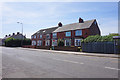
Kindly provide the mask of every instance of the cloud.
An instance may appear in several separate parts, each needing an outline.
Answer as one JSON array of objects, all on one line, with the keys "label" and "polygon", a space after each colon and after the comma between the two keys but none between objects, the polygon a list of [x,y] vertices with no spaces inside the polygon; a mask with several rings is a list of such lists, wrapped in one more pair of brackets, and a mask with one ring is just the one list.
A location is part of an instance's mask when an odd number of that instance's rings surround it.
[{"label": "cloud", "polygon": [[[90,19],[98,17],[98,22],[100,22],[101,25],[100,26],[103,35],[112,32],[116,32],[116,26],[117,28],[116,18],[110,18],[114,16],[113,15],[108,18],[105,14],[101,14],[100,15],[101,9],[104,11],[102,8],[106,5],[104,5],[103,7],[100,6],[103,6],[99,4],[99,7],[95,6],[97,7],[92,6],[93,2],[89,8],[88,2],[86,6],[86,3],[68,3],[64,2],[58,3],[52,2],[54,3],[40,2],[42,3],[34,2],[16,2],[12,2],[10,3],[8,2],[3,4],[3,20],[2,18],[4,30],[6,29],[10,29],[10,27],[15,28],[13,27],[20,26],[15,22],[19,21],[24,23],[24,32],[26,33],[27,37],[29,37],[35,32],[42,28],[48,28],[46,27],[56,26],[59,21],[61,21],[66,24],[69,24],[78,19],[75,19],[81,16],[86,19]],[[16,30],[21,30],[21,28],[19,29],[12,29],[6,32],[3,33],[6,34],[7,34],[11,32],[16,32]],[[109,11],[108,7],[106,11],[106,8],[105,9],[106,12],[109,16],[109,13],[107,11]],[[94,13],[96,12],[99,13],[99,14]],[[103,18],[99,18],[99,17],[103,16],[101,17]],[[99,12],[96,11],[100,10],[99,11]],[[116,13],[113,11],[112,11],[112,12]],[[104,19],[103,17],[105,15]]]}]

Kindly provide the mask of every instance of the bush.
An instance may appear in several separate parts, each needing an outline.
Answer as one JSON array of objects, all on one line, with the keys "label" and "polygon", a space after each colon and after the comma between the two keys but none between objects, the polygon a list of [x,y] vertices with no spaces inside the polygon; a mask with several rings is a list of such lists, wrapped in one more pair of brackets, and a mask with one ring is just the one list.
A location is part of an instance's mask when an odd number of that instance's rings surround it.
[{"label": "bush", "polygon": [[83,40],[82,39],[82,43],[85,42],[85,43],[90,42],[100,42],[109,41],[113,41],[113,36],[120,36],[117,34],[110,34],[106,36],[95,35],[93,36],[89,36]]},{"label": "bush", "polygon": [[31,45],[31,40],[29,39],[23,39],[25,40],[20,39],[8,38],[5,40],[5,46],[10,47],[20,47],[24,45]]},{"label": "bush", "polygon": [[31,40],[29,39],[24,39],[23,41],[23,45],[31,45]]},{"label": "bush", "polygon": [[64,46],[64,41],[62,39],[58,39],[58,46]]}]

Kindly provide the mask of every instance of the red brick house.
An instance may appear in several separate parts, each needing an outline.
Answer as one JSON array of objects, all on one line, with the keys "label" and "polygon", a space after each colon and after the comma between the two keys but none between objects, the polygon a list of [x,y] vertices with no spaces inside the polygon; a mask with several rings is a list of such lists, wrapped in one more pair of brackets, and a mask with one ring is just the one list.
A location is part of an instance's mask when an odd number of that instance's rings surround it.
[{"label": "red brick house", "polygon": [[100,35],[101,34],[96,19],[85,21],[83,19],[79,18],[79,22],[70,24],[64,25],[60,22],[57,27],[54,27],[46,29],[39,30],[39,31],[32,35],[32,45],[37,46],[57,46],[59,38],[60,40],[61,38],[64,42],[64,46],[81,46],[81,40],[89,36],[90,35],[98,35],[96,34]]}]

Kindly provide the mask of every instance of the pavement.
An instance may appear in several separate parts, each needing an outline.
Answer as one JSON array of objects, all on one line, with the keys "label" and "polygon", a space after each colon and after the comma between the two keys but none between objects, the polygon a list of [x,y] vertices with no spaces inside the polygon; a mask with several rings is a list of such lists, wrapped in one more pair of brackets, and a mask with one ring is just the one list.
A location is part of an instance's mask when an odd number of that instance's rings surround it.
[{"label": "pavement", "polygon": [[42,51],[47,52],[52,52],[56,53],[69,54],[80,55],[87,56],[91,56],[102,57],[115,58],[120,58],[120,55],[116,54],[109,54],[97,53],[93,53],[79,52],[68,51],[64,51],[50,50],[40,49],[26,48],[20,48],[19,46],[19,49],[23,49],[32,50]]},{"label": "pavement", "polygon": [[98,57],[94,56],[73,55],[74,53],[78,53],[77,52],[67,53],[70,51],[62,51],[64,52],[58,51],[43,50],[38,49],[20,48],[16,48],[2,47],[2,77],[5,78],[118,78],[118,71],[120,71],[120,70],[118,67],[118,58]]}]

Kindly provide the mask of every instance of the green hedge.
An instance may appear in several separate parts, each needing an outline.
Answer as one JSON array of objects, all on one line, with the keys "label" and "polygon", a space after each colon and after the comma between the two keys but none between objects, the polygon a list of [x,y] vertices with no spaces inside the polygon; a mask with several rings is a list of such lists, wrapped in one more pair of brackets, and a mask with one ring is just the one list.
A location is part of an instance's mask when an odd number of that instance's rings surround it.
[{"label": "green hedge", "polygon": [[106,36],[95,35],[93,36],[89,36],[83,40],[82,39],[82,43],[85,42],[83,43],[92,42],[100,42],[109,41],[113,41],[113,36],[120,36],[117,34],[110,34]]},{"label": "green hedge", "polygon": [[31,45],[31,40],[29,39],[23,39],[25,40],[20,39],[8,38],[5,40],[5,46],[10,47],[20,47],[24,45]]}]

